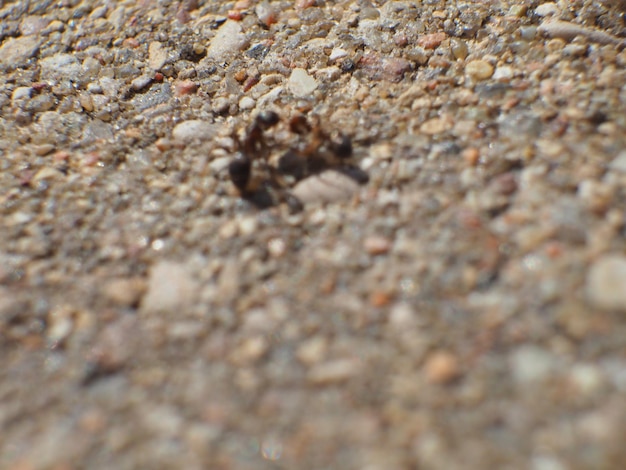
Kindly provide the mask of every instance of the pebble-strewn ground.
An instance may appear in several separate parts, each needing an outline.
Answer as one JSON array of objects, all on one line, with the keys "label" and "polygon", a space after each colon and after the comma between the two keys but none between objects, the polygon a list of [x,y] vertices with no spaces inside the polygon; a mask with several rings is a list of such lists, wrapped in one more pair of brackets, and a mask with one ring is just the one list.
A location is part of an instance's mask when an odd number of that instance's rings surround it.
[{"label": "pebble-strewn ground", "polygon": [[[613,0],[386,1],[382,0],[170,1],[0,0],[0,468],[12,470],[131,469],[438,469],[624,470],[626,460],[626,2]],[[293,214],[284,203],[264,210],[239,197],[226,169],[254,116],[272,109],[286,121],[302,112],[329,137],[342,132],[353,140],[353,162],[370,177],[364,186],[336,171],[303,180],[297,192],[305,209]],[[270,162],[286,151],[323,143],[293,132],[283,122],[266,134]]]}]

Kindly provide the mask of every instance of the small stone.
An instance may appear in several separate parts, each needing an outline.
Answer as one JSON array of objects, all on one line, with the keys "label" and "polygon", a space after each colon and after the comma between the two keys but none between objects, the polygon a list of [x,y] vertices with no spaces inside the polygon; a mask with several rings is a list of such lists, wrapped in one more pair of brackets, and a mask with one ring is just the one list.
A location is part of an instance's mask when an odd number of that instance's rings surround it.
[{"label": "small stone", "polygon": [[307,71],[301,68],[295,68],[292,72],[288,81],[287,86],[293,95],[300,98],[309,96],[318,86],[317,81],[307,73]]},{"label": "small stone", "polygon": [[451,129],[454,123],[449,119],[444,117],[436,117],[438,118],[433,118],[423,123],[420,127],[420,132],[427,135],[433,135],[440,134]]},{"label": "small stone", "polygon": [[132,80],[131,85],[131,89],[135,91],[140,91],[145,88],[152,83],[153,79],[153,75],[147,74],[138,77]]},{"label": "small stone", "polygon": [[239,109],[244,110],[250,110],[254,108],[256,104],[256,101],[252,98],[248,96],[243,96],[245,97],[242,97],[238,104]]},{"label": "small stone", "polygon": [[299,200],[306,204],[315,203],[324,203],[335,202],[349,198],[358,191],[359,185],[355,180],[335,170],[326,170],[319,174],[306,178],[295,185],[292,192]]},{"label": "small stone", "polygon": [[334,48],[331,52],[329,56],[329,61],[334,61],[345,57],[348,55],[348,51],[344,49],[340,48]]},{"label": "small stone", "polygon": [[450,352],[446,351],[438,351],[431,354],[426,360],[424,368],[427,381],[432,384],[443,385],[451,383],[460,376],[460,369],[459,362],[456,356]]},{"label": "small stone", "polygon": [[309,339],[299,346],[296,352],[296,356],[301,363],[310,366],[319,363],[325,357],[328,346],[327,340],[321,336],[316,336],[316,337]]},{"label": "small stone", "polygon": [[168,52],[161,42],[154,41],[150,43],[148,51],[149,55],[148,64],[151,69],[155,71],[161,70],[165,64],[168,58]]},{"label": "small stone", "polygon": [[467,57],[468,53],[468,48],[466,42],[460,39],[455,38],[451,42],[451,50],[453,55],[456,59],[463,60]]},{"label": "small stone", "polygon": [[261,1],[255,8],[255,12],[258,18],[265,26],[269,27],[277,21],[277,13],[269,2],[265,1]]},{"label": "small stone", "polygon": [[40,156],[44,156],[50,154],[55,148],[54,144],[46,143],[44,144],[38,145],[34,150],[36,155]]},{"label": "small stone", "polygon": [[32,57],[37,53],[40,45],[40,41],[36,35],[31,36],[24,36],[17,38],[10,37],[5,39],[0,47],[0,64],[15,67]]},{"label": "small stone", "polygon": [[32,97],[33,89],[32,87],[16,87],[12,93],[11,97],[14,107],[16,103],[16,102],[22,100],[28,99]]},{"label": "small stone", "polygon": [[37,172],[32,178],[32,182],[36,182],[38,181],[50,179],[54,179],[62,177],[64,175],[60,171],[54,168],[44,167]]},{"label": "small stone", "polygon": [[58,54],[42,59],[40,62],[42,76],[48,78],[61,78],[67,80],[73,79],[81,74],[82,65],[73,54],[59,53]]},{"label": "small stone", "polygon": [[436,32],[438,33],[433,33],[420,36],[417,42],[418,46],[419,46],[425,49],[435,49],[447,38],[447,34],[443,32]]},{"label": "small stone", "polygon": [[124,366],[128,360],[130,360],[137,346],[138,330],[136,316],[132,315],[125,315],[113,323],[106,326],[98,335],[93,346],[87,356],[88,365],[83,378],[83,383],[88,383],[99,377],[113,372]]},{"label": "small stone", "polygon": [[482,60],[475,60],[468,63],[465,68],[465,72],[472,78],[478,81],[485,80],[489,78],[493,75],[494,71],[493,66],[486,61]]},{"label": "small stone", "polygon": [[538,27],[537,31],[551,38],[559,38],[567,41],[571,41],[578,36],[582,36],[587,38],[591,41],[601,44],[615,44],[623,47],[626,46],[626,40],[612,35],[600,30],[591,29],[577,24],[559,20],[546,20]]},{"label": "small stone", "polygon": [[415,317],[416,315],[414,310],[408,302],[399,302],[391,306],[389,316],[389,324],[393,327],[399,330],[412,326],[415,322]]},{"label": "small stone", "polygon": [[80,104],[83,109],[87,112],[92,112],[94,109],[94,103],[92,98],[89,94],[83,93],[81,93],[78,98]]},{"label": "small stone", "polygon": [[559,11],[558,7],[555,3],[551,2],[547,2],[537,6],[535,9],[535,13],[537,16],[544,17],[551,16],[557,14]]},{"label": "small stone", "polygon": [[626,151],[622,151],[609,165],[609,168],[614,171],[622,173],[626,173]]},{"label": "small stone", "polygon": [[196,93],[198,86],[197,84],[190,80],[183,80],[176,83],[175,86],[175,95],[179,97],[181,96],[190,95]]},{"label": "small stone", "polygon": [[594,365],[588,364],[577,364],[572,367],[569,374],[569,378],[572,384],[581,395],[586,396],[592,396],[601,390],[605,384],[606,380],[600,368]]},{"label": "small stone", "polygon": [[554,356],[549,352],[537,346],[531,345],[524,345],[516,349],[511,355],[511,372],[516,381],[521,384],[535,383],[546,379],[556,370],[557,366]]},{"label": "small stone", "polygon": [[248,365],[257,361],[268,351],[269,347],[268,341],[263,336],[255,336],[257,337],[248,338],[243,341],[241,345],[234,350],[229,359],[235,364],[240,366],[243,365]]},{"label": "small stone", "polygon": [[19,28],[22,36],[26,36],[39,34],[43,29],[45,29],[49,22],[49,20],[43,17],[30,15],[23,18],[20,24]]},{"label": "small stone", "polygon": [[99,73],[102,67],[102,66],[98,60],[92,57],[86,57],[83,61],[82,65],[82,69],[84,73],[88,76],[92,77],[96,77]]},{"label": "small stone", "polygon": [[350,359],[340,359],[320,364],[313,367],[309,372],[307,376],[308,381],[315,385],[329,385],[344,382],[360,373],[361,369],[360,365],[357,361]]},{"label": "small stone", "polygon": [[365,239],[363,243],[363,247],[366,252],[371,255],[379,255],[386,254],[391,249],[392,243],[388,238],[380,236],[370,236]]},{"label": "small stone", "polygon": [[140,301],[146,290],[146,283],[144,279],[140,278],[133,278],[127,279],[123,278],[121,279],[114,279],[104,284],[102,289],[102,293],[106,301],[113,305],[123,307],[133,307],[139,304]]},{"label": "small stone", "polygon": [[622,312],[626,312],[626,257],[615,254],[616,255],[606,255],[594,262],[588,273],[585,287],[587,299],[592,306],[601,310],[616,310]]},{"label": "small stone", "polygon": [[155,313],[166,312],[174,314],[182,308],[194,304],[197,288],[197,284],[186,265],[167,261],[161,261],[154,265],[150,270],[147,293],[143,298],[141,302],[141,311],[144,313]]},{"label": "small stone", "polygon": [[493,79],[501,81],[506,82],[510,81],[514,75],[514,71],[512,67],[508,66],[500,66],[496,68],[496,69],[493,75]]},{"label": "small stone", "polygon": [[185,121],[175,126],[172,132],[173,138],[182,142],[187,143],[212,139],[217,134],[217,129],[215,125],[201,120],[188,120],[190,121]]},{"label": "small stone", "polygon": [[336,66],[332,66],[330,67],[322,68],[315,73],[316,78],[324,82],[333,82],[339,79],[342,73],[340,68]]},{"label": "small stone", "polygon": [[247,47],[248,43],[246,36],[243,32],[241,25],[236,21],[229,20],[222,25],[213,39],[211,39],[210,44],[207,50],[207,57],[216,60],[223,60],[236,54]]}]

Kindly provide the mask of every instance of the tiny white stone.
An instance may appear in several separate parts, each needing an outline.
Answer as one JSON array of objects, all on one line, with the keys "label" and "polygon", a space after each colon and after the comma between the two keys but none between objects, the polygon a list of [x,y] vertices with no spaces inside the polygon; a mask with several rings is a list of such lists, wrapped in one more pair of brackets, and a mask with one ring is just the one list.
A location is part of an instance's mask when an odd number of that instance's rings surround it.
[{"label": "tiny white stone", "polygon": [[618,310],[626,313],[626,257],[617,255],[612,255],[608,254],[597,260],[591,267],[588,273],[586,283],[586,290],[587,298],[591,305],[602,310]]},{"label": "tiny white stone", "polygon": [[216,133],[216,126],[205,121],[199,120],[188,120],[180,123],[174,127],[172,134],[175,139],[187,143],[197,140],[208,140],[213,138]]},{"label": "tiny white stone", "polygon": [[616,172],[626,173],[626,151],[623,151],[611,162],[609,166],[611,170],[618,171]]},{"label": "tiny white stone", "polygon": [[558,7],[555,3],[549,2],[548,3],[544,3],[540,5],[535,8],[535,13],[537,16],[544,17],[554,15],[559,11]]},{"label": "tiny white stone", "polygon": [[329,60],[333,61],[347,56],[348,52],[345,50],[341,48],[334,48],[331,52],[330,57],[329,55]]},{"label": "tiny white stone", "polygon": [[295,68],[292,72],[288,82],[288,88],[296,97],[305,97],[311,94],[318,86],[317,81],[307,73],[307,71],[301,68]]},{"label": "tiny white stone", "polygon": [[238,105],[241,110],[249,110],[254,108],[256,104],[255,100],[252,98],[247,96],[243,96],[240,101]]}]

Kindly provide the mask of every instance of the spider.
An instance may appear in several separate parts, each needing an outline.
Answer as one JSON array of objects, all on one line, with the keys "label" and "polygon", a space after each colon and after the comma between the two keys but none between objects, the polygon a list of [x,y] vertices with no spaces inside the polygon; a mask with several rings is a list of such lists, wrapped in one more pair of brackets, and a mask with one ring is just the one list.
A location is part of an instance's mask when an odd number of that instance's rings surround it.
[{"label": "spider", "polygon": [[[289,145],[286,151],[277,156],[272,148],[281,145],[275,138],[269,138],[266,131],[277,126],[282,121],[275,111],[264,111],[259,113],[245,131],[243,138],[233,136],[237,153],[227,167],[230,179],[242,197],[261,207],[268,207],[285,202],[292,213],[302,210],[303,206],[300,200],[288,190],[298,182],[331,167],[354,173],[356,168],[347,163],[353,152],[351,139],[340,132],[328,133],[322,129],[317,118],[312,123],[302,114],[294,115],[287,123],[286,133],[290,135],[294,134],[298,136],[295,145]],[[363,180],[363,176],[359,175],[356,179]]]}]

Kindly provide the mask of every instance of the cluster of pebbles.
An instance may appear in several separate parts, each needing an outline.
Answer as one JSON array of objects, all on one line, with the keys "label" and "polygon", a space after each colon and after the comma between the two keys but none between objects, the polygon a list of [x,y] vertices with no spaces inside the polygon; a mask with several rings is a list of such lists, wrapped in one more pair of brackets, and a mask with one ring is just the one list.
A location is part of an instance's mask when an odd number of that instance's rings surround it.
[{"label": "cluster of pebbles", "polygon": [[[0,1],[0,467],[13,470],[101,468],[274,469],[446,469],[522,468],[536,470],[623,469],[626,458],[626,101],[625,1],[605,0],[386,1],[382,0],[94,1]],[[341,180],[310,180],[302,212],[291,213],[283,203],[261,210],[241,197],[228,176],[236,136],[268,109],[286,117],[301,113],[351,138],[354,163],[370,177],[364,186]]]}]

